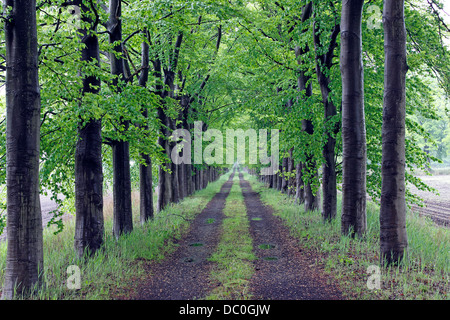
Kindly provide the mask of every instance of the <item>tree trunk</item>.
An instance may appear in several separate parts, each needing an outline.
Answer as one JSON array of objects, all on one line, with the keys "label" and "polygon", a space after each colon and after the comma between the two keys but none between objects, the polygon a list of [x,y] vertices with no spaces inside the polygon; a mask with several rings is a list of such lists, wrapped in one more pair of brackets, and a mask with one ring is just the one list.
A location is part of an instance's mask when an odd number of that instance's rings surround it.
[{"label": "tree trunk", "polygon": [[[158,141],[168,158],[166,163],[163,164],[167,170],[161,165],[159,171],[158,197],[157,210],[158,212],[164,209],[167,204],[171,202],[179,202],[179,190],[178,169],[176,164],[171,161],[171,152],[176,144],[175,142],[171,141],[169,137],[172,135],[172,131],[177,127],[174,124],[175,120],[170,119],[164,112],[165,97],[174,98],[174,91],[175,71],[177,67],[180,49],[183,38],[183,33],[179,32],[177,36],[173,52],[170,52],[167,66],[163,68],[164,74],[164,86],[158,90],[162,99],[162,106],[158,110],[158,117],[161,123],[165,127],[161,127],[161,135]],[[159,70],[155,70],[160,78],[162,77],[161,69],[161,65],[158,66]]]},{"label": "tree trunk", "polygon": [[320,40],[320,32],[317,27],[316,23],[314,23],[314,40],[316,55],[316,72],[321,90],[322,99],[324,107],[324,116],[325,132],[324,134],[325,144],[323,148],[323,157],[325,161],[322,167],[322,191],[323,195],[322,210],[322,216],[325,221],[330,221],[336,217],[337,211],[337,188],[335,152],[336,139],[335,136],[339,130],[339,125],[336,123],[329,124],[337,114],[336,107],[329,97],[331,90],[329,85],[331,80],[329,74],[332,64],[333,55],[336,44],[337,37],[340,31],[340,25],[335,25],[332,31],[327,51],[323,53],[323,45]]},{"label": "tree trunk", "polygon": [[299,162],[296,166],[296,186],[295,203],[300,205],[300,204],[304,203],[304,186],[302,176],[302,164],[300,163]]},{"label": "tree trunk", "polygon": [[[306,184],[304,179],[304,195],[305,211],[311,211],[319,208],[319,200],[318,193],[313,193],[311,184],[313,181],[313,177],[317,177],[317,169],[313,158],[310,154],[306,154],[306,162],[302,164],[302,168],[306,174]],[[312,84],[309,82],[310,78],[305,69],[301,67],[299,71],[299,75],[297,79],[297,87],[299,91],[303,92],[306,99],[312,96]],[[303,24],[311,17],[312,11],[312,2],[310,2],[303,7],[301,20]],[[314,127],[312,121],[309,119],[302,119],[302,130],[311,136],[314,132]],[[301,58],[310,51],[306,43],[305,48],[297,47],[295,49],[295,53],[298,63],[302,64]],[[307,146],[305,150],[308,150]]]},{"label": "tree trunk", "polygon": [[[140,154],[144,161],[144,164],[140,164],[139,168],[140,170],[140,223],[143,224],[148,220],[152,218],[154,214],[153,203],[153,193],[152,170],[152,163],[149,155],[145,154]],[[143,40],[142,46],[142,50],[141,65],[143,69],[140,75],[139,80],[139,85],[146,88],[149,72],[149,46],[147,42]],[[148,116],[148,110],[144,105],[143,115],[146,119]],[[148,125],[143,129],[148,130]]]},{"label": "tree trunk", "polygon": [[282,173],[281,178],[282,176],[281,183],[281,192],[283,193],[287,193],[288,181],[287,177],[288,165],[288,158],[286,157],[285,156],[282,160]]},{"label": "tree trunk", "polygon": [[292,148],[289,150],[288,167],[287,171],[289,172],[288,183],[287,195],[290,197],[291,196],[294,194],[294,184],[295,180],[293,177],[294,167],[293,152],[293,148]]},{"label": "tree trunk", "polygon": [[[75,159],[75,197],[76,219],[74,246],[78,258],[82,258],[85,253],[92,255],[100,248],[103,243],[104,229],[103,206],[103,184],[102,151],[101,119],[84,119],[80,118],[78,129],[78,138],[76,146]],[[92,63],[93,60],[97,61],[96,67],[99,67],[99,44],[96,32],[97,26],[90,17],[91,12],[91,8],[81,3],[81,19],[82,23],[91,26],[87,28],[79,30],[80,34],[80,38],[83,45],[81,61]],[[82,74],[82,95],[89,94],[99,94],[101,82],[96,76]],[[82,126],[83,121],[87,122]]]},{"label": "tree trunk", "polygon": [[272,178],[272,188],[274,189],[278,189],[278,178],[276,173],[275,173],[271,176]]},{"label": "tree trunk", "polygon": [[113,158],[113,206],[114,210],[113,219],[113,232],[116,238],[125,233],[133,231],[132,214],[131,187],[129,148],[128,142],[124,141],[113,142],[112,148]]},{"label": "tree trunk", "polygon": [[277,175],[277,180],[278,178],[277,185],[277,190],[280,191],[282,190],[282,181],[283,177],[282,179],[283,168],[281,163],[279,166],[279,169]]},{"label": "tree trunk", "polygon": [[[117,239],[121,234],[133,231],[132,214],[131,183],[129,147],[129,142],[124,140],[116,140],[112,142],[113,164],[113,196],[114,206],[113,233]],[[119,80],[125,81],[124,72],[124,63],[122,55],[123,51],[122,46],[121,0],[110,0],[110,9],[109,22],[110,26],[109,39],[110,44],[115,43],[113,50],[114,54],[110,54],[111,74],[115,77],[112,83],[118,93],[121,91]],[[129,124],[127,120],[121,123],[127,131]]]},{"label": "tree trunk", "polygon": [[6,51],[6,110],[7,186],[7,251],[5,277],[2,295],[2,299],[12,299],[15,293],[28,295],[33,289],[35,285],[40,285],[43,268],[43,254],[42,223],[39,193],[40,113],[40,93],[38,75],[37,35],[36,16],[36,2],[32,0],[7,0],[6,5],[11,9],[10,20],[5,23]]},{"label": "tree trunk", "polygon": [[406,33],[404,15],[404,1],[396,0],[385,0],[383,17],[385,49],[384,101],[383,110],[382,139],[382,184],[380,208],[380,254],[381,262],[389,264],[396,263],[403,258],[407,245],[405,187],[405,104],[406,92],[405,88],[406,74],[408,68],[406,58]]},{"label": "tree trunk", "polygon": [[364,110],[364,86],[362,56],[362,38],[361,27],[363,0],[349,0],[343,2],[341,18],[341,54],[342,96],[342,132],[343,154],[342,210],[341,229],[342,234],[361,235],[366,231],[366,138]]}]

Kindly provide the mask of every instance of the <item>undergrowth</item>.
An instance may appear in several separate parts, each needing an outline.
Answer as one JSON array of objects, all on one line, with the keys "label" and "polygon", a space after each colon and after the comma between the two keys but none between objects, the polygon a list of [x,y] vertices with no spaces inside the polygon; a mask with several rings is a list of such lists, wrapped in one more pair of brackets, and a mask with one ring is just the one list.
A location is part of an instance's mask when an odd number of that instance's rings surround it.
[{"label": "undergrowth", "polygon": [[[117,240],[112,234],[112,199],[105,197],[104,211],[105,221],[105,234],[103,247],[90,258],[78,260],[73,249],[75,218],[65,222],[64,230],[54,236],[52,228],[45,228],[44,233],[44,270],[43,277],[45,285],[38,290],[29,299],[92,299],[96,300],[107,299],[126,298],[134,294],[128,290],[135,287],[133,283],[144,276],[143,262],[161,259],[175,248],[174,240],[180,238],[186,232],[190,222],[196,215],[200,213],[229,177],[229,172],[203,189],[175,204],[170,204],[162,212],[155,214],[154,218],[143,225],[139,224],[139,197],[138,192],[133,192],[133,212],[134,230],[130,233],[123,235]],[[81,289],[70,289],[66,286],[69,275],[66,270],[73,264],[80,268]],[[0,247],[0,280],[3,287],[6,258],[6,242],[1,242]]]},{"label": "undergrowth", "polygon": [[[303,206],[295,204],[293,200],[276,190],[267,188],[253,176],[245,174],[244,178],[250,181],[254,190],[259,193],[263,202],[271,206],[277,215],[281,217],[292,233],[299,241],[300,246],[315,253],[320,258],[320,262],[325,268],[339,283],[341,288],[348,299],[419,299],[446,300],[450,299],[449,284],[450,260],[450,229],[443,227],[437,226],[430,220],[411,211],[407,211],[407,222],[408,246],[406,259],[398,266],[386,268],[379,264],[379,207],[371,202],[367,202],[367,231],[364,237],[354,239],[341,235],[340,222],[341,197],[338,197],[338,210],[337,217],[330,223],[323,223],[320,212],[305,212]],[[368,271],[369,266],[374,266],[380,269],[380,289],[369,289],[367,283],[372,273]]]}]

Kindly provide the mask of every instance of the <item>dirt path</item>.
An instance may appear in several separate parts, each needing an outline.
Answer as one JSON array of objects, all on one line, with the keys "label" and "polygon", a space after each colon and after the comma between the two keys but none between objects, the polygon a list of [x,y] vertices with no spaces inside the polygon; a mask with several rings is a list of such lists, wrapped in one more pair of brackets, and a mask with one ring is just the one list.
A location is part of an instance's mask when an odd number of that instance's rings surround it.
[{"label": "dirt path", "polygon": [[220,233],[220,226],[224,217],[223,212],[225,201],[230,191],[233,181],[234,173],[232,173],[228,181],[224,183],[220,191],[212,199],[205,208],[194,220],[191,224],[188,234],[178,243],[179,247],[161,262],[156,264],[149,264],[148,271],[151,275],[146,283],[140,287],[137,299],[142,300],[187,300],[204,298],[210,290],[211,284],[208,279],[209,274],[213,263],[207,260],[215,250],[219,241]]},{"label": "dirt path", "polygon": [[[280,300],[299,299],[325,299],[330,300],[343,298],[338,288],[327,283],[327,277],[314,264],[314,259],[305,255],[298,245],[298,241],[289,236],[289,232],[280,219],[274,216],[271,209],[263,205],[257,193],[253,192],[248,181],[243,180],[240,173],[240,185],[242,189],[250,223],[250,231],[254,245],[254,251],[258,258],[254,263],[255,272],[250,282],[250,291],[254,299]],[[157,263],[151,263],[146,267],[149,275],[147,280],[139,286],[136,299],[145,300],[187,300],[204,298],[213,289],[213,285],[209,280],[209,275],[214,263],[207,260],[216,250],[220,237],[220,229],[224,216],[223,211],[226,199],[232,186],[233,172],[229,179],[212,199],[201,213],[194,219],[186,236],[178,242],[179,247],[162,261]]]},{"label": "dirt path", "polygon": [[327,283],[328,277],[314,265],[314,260],[304,254],[298,244],[298,240],[291,237],[288,230],[282,223],[281,219],[273,215],[270,207],[264,206],[260,199],[259,194],[253,191],[248,181],[244,180],[240,173],[240,182],[250,223],[250,232],[253,238],[254,251],[259,259],[254,262],[255,272],[250,282],[250,287],[249,291],[253,293],[255,299],[300,300],[331,300],[342,299],[341,293],[337,287]]}]

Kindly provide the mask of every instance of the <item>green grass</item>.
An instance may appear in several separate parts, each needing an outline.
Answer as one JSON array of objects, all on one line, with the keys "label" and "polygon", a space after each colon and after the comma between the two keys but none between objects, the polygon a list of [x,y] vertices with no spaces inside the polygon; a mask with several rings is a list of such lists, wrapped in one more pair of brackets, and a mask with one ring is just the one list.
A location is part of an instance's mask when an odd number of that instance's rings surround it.
[{"label": "green grass", "polygon": [[381,268],[381,290],[369,290],[367,286],[368,277],[367,268],[371,265],[379,266],[379,206],[369,201],[367,205],[367,234],[361,238],[353,239],[340,234],[340,197],[338,201],[338,217],[331,223],[323,223],[319,212],[313,212],[305,213],[302,206],[297,205],[283,194],[275,190],[266,188],[252,176],[247,174],[243,176],[250,181],[254,190],[260,193],[262,201],[274,208],[275,214],[281,217],[293,235],[299,239],[299,245],[312,252],[318,257],[317,263],[324,266],[326,271],[333,275],[349,299],[422,299],[445,300],[450,299],[449,284],[450,260],[450,229],[436,226],[429,220],[410,211],[407,212],[407,220],[408,246],[407,257],[400,266],[388,268]]},{"label": "green grass", "polygon": [[241,188],[240,189],[238,174],[234,175],[233,185],[226,200],[224,211],[226,217],[223,221],[220,241],[217,249],[210,258],[210,261],[214,261],[216,265],[213,269],[209,279],[219,285],[205,298],[210,299],[244,300],[251,299],[251,295],[248,291],[248,282],[254,271],[251,261],[256,259],[253,250],[252,238],[249,232],[249,224]]},{"label": "green grass", "polygon": [[[122,236],[117,241],[112,234],[112,201],[105,202],[104,210],[106,234],[103,249],[84,262],[77,260],[73,248],[74,224],[74,218],[66,223],[63,232],[53,236],[52,230],[47,228],[44,231],[44,278],[47,285],[30,298],[33,299],[110,299],[122,297],[126,298],[133,295],[134,284],[145,276],[143,262],[160,259],[175,248],[174,239],[178,239],[187,231],[190,221],[203,210],[206,205],[219,190],[231,173],[223,175],[218,181],[209,184],[207,188],[199,191],[177,204],[172,204],[141,227],[139,223],[139,199],[138,192],[133,192],[134,231]],[[66,283],[68,276],[66,270],[69,265],[76,265],[80,267],[81,281],[81,290],[71,290],[67,288]],[[6,255],[6,243],[0,243],[0,273],[1,287],[3,285]]]}]

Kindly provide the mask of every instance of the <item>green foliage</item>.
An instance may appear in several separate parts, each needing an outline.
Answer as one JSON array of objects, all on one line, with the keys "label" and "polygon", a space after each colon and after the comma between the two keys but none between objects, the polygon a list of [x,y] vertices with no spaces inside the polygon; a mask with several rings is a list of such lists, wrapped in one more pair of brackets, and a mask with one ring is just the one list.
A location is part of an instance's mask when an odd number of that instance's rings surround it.
[{"label": "green foliage", "polygon": [[[222,130],[229,128],[280,129],[280,150],[283,155],[294,146],[293,156],[296,162],[310,160],[309,165],[319,169],[324,161],[322,153],[326,135],[340,123],[341,85],[339,65],[340,36],[335,47],[331,68],[327,68],[316,59],[329,49],[331,32],[340,19],[340,0],[313,0],[313,13],[310,19],[301,22],[302,9],[309,1],[282,0],[234,1],[215,0],[203,1],[125,1],[122,7],[123,55],[126,71],[125,79],[117,82],[111,75],[109,58],[115,44],[109,44],[108,29],[109,14],[105,6],[92,6],[90,1],[84,0],[90,12],[82,13],[96,22],[100,49],[99,61],[81,61],[80,29],[91,29],[90,23],[81,21],[79,15],[70,13],[74,8],[62,0],[52,1],[39,0],[37,4],[39,55],[39,72],[41,87],[41,191],[50,192],[59,206],[52,221],[58,223],[61,209],[73,212],[74,186],[74,157],[78,127],[90,119],[102,119],[105,184],[111,183],[111,158],[108,144],[116,140],[129,140],[132,161],[136,165],[143,162],[141,155],[146,154],[152,158],[156,178],[156,167],[165,161],[165,155],[157,143],[161,126],[157,116],[157,109],[162,107],[166,115],[181,126],[180,99],[188,96],[191,102],[186,121],[188,125],[200,119],[211,128]],[[407,88],[407,183],[423,190],[429,189],[417,176],[417,172],[428,170],[432,162],[450,161],[450,132],[447,95],[450,76],[449,51],[445,41],[450,34],[444,25],[437,1],[426,4],[413,0],[406,3],[406,16],[408,61]],[[364,11],[362,31],[367,146],[367,190],[374,199],[379,198],[381,185],[381,129],[383,98],[384,64],[383,27],[371,28],[374,11],[367,6]],[[330,77],[329,98],[337,108],[337,116],[324,120],[323,103],[316,73],[317,68]],[[141,72],[141,44],[149,44],[150,67],[147,88],[140,87],[137,80]],[[162,99],[157,85],[163,85],[155,71],[157,60],[161,65],[163,83],[169,71],[175,74],[174,88],[163,87],[171,93]],[[2,114],[0,121],[0,185],[5,183],[5,122]],[[99,94],[82,94],[82,77],[97,77],[101,82]],[[312,87],[312,96],[308,97],[297,89],[297,79],[301,71],[306,74]],[[304,170],[303,179],[318,187],[321,177],[316,178],[312,170]],[[340,132],[331,134],[337,139],[336,156],[339,174],[342,148]],[[315,130],[310,135],[302,129],[302,120],[310,120]],[[176,56],[175,41],[180,33],[184,37],[179,49],[178,64],[174,64]],[[5,47],[0,46],[0,65],[4,65]],[[419,199],[407,190],[408,201],[416,203]],[[384,7],[381,0],[371,1],[370,6]],[[317,46],[314,42],[315,32],[321,43]],[[138,174],[133,174],[134,185],[137,185]],[[2,25],[0,39],[5,38]],[[143,110],[148,110],[148,117],[143,116]],[[297,56],[299,48],[305,53]]]}]

